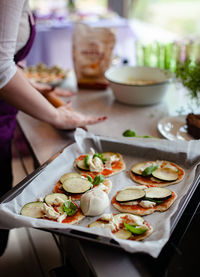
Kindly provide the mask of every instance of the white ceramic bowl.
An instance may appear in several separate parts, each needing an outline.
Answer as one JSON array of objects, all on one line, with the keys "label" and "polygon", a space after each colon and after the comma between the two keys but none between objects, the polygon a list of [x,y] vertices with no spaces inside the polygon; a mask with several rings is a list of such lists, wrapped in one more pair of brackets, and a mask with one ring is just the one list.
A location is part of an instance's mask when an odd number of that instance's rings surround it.
[{"label": "white ceramic bowl", "polygon": [[[150,105],[155,104],[161,102],[164,98],[166,94],[169,87],[169,83],[173,80],[173,75],[171,72],[157,68],[141,66],[142,67],[136,66],[118,66],[120,67],[115,67],[108,69],[105,73],[105,78],[109,81],[111,89],[112,89],[116,99],[123,103],[134,105]],[[139,81],[156,81],[152,84],[144,84],[136,85],[131,82],[133,79]]]}]

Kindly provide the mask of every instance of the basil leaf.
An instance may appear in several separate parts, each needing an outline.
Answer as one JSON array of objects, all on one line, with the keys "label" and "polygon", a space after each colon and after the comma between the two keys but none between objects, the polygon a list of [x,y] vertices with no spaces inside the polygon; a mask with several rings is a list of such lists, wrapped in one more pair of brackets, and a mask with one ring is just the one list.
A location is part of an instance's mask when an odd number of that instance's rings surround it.
[{"label": "basil leaf", "polygon": [[155,171],[158,167],[158,165],[152,165],[148,167],[143,170],[142,175],[143,176],[145,177],[151,175],[153,171]]},{"label": "basil leaf", "polygon": [[91,176],[89,175],[87,175],[88,182],[89,180],[92,184],[93,182],[93,180]]},{"label": "basil leaf", "polygon": [[100,159],[104,158],[103,157],[103,154],[101,153],[95,153],[93,156],[93,158],[98,157]]},{"label": "basil leaf", "polygon": [[88,165],[89,160],[89,156],[87,154],[84,159],[84,164],[86,168],[89,168],[89,163]]},{"label": "basil leaf", "polygon": [[123,136],[126,137],[136,137],[136,132],[132,130],[128,129],[129,130],[124,131]]},{"label": "basil leaf", "polygon": [[93,156],[93,158],[98,157],[100,160],[101,158],[101,160],[104,164],[107,159],[105,158],[104,157],[102,153],[95,153]]},{"label": "basil leaf", "polygon": [[70,200],[66,200],[63,204],[62,207],[63,211],[67,213],[67,215],[71,216],[75,214],[76,213],[78,209],[76,205],[71,201]]},{"label": "basil leaf", "polygon": [[104,163],[108,160],[106,158],[102,158],[102,162]]},{"label": "basil leaf", "polygon": [[98,185],[103,182],[105,178],[104,177],[104,176],[100,174],[100,175],[95,176],[95,177],[92,183],[94,185]]},{"label": "basil leaf", "polygon": [[145,200],[153,202],[157,204],[160,204],[164,202],[164,200],[156,200],[151,198],[145,197],[142,199]]},{"label": "basil leaf", "polygon": [[142,234],[146,232],[148,228],[144,226],[132,225],[128,224],[124,222],[124,226],[125,226],[127,230],[134,234],[138,235]]}]

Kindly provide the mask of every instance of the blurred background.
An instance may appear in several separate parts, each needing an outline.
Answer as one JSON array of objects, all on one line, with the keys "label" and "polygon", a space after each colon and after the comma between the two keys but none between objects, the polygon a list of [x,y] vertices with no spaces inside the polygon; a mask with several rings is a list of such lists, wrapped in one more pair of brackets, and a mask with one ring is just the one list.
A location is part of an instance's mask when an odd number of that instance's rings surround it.
[{"label": "blurred background", "polygon": [[132,64],[154,66],[169,69],[175,72],[177,62],[183,61],[188,57],[195,61],[200,55],[200,39],[199,35],[200,27],[200,22],[198,12],[200,9],[200,1],[196,0],[187,1],[183,0],[93,0],[31,0],[30,5],[35,15],[37,24],[37,34],[35,42],[26,62],[28,66],[42,62],[50,66],[57,64],[64,68],[73,68],[72,53],[72,43],[73,28],[75,23],[84,23],[94,27],[111,27],[116,29],[116,43],[114,51],[115,60],[127,61]]},{"label": "blurred background", "polygon": [[117,12],[121,16],[127,17],[128,19],[136,18],[145,22],[159,26],[165,29],[176,33],[182,36],[198,35],[200,30],[200,22],[199,18],[200,2],[199,0],[129,0],[122,1],[104,0],[59,0],[55,1],[51,0],[31,0],[30,3],[32,9],[43,15],[51,13],[55,15],[58,14],[66,16],[70,12],[74,10],[78,12],[92,13],[99,15],[99,17],[105,17],[111,15],[111,11]]}]

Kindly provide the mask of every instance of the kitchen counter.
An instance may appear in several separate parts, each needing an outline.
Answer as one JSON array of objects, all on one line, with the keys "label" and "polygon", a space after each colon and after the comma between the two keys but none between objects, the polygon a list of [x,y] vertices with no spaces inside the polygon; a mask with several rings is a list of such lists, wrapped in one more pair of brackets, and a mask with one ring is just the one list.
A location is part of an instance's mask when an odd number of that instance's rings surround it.
[{"label": "kitchen counter", "polygon": [[[157,129],[157,122],[163,117],[169,115],[177,115],[178,111],[183,107],[187,113],[187,99],[183,96],[186,92],[182,89],[178,89],[176,84],[172,84],[164,101],[158,105],[141,107],[131,106],[119,103],[114,98],[112,91],[108,89],[104,91],[89,91],[85,90],[77,91],[76,96],[71,97],[73,108],[87,114],[104,115],[108,116],[107,121],[91,126],[87,126],[89,132],[99,135],[107,136],[128,141],[135,138],[123,138],[122,133],[127,129],[131,129],[135,131],[138,136],[145,135],[162,138]],[[61,236],[60,241],[66,255],[75,269],[78,276],[97,276],[102,277],[111,276],[114,270],[115,277],[120,277],[123,275],[127,277],[132,276],[152,276],[152,267],[154,263],[159,262],[159,267],[165,271],[163,256],[157,261],[146,255],[132,255],[120,249],[116,248],[108,247],[72,238],[68,238]],[[32,118],[21,112],[18,115],[18,122],[31,148],[38,165],[42,164],[60,151],[65,147],[74,141],[73,135],[74,131],[60,131],[43,122]],[[173,246],[174,241],[179,241],[181,237],[179,233],[173,236],[173,240],[168,249],[164,250],[163,255],[167,253],[174,252],[177,246]],[[75,76],[71,75],[62,86],[76,90]],[[195,207],[190,207],[189,213],[191,218],[198,205],[197,198]],[[187,220],[182,221],[182,226],[188,225]],[[76,267],[78,259],[80,266]],[[161,270],[159,276],[163,276]],[[169,260],[166,258],[165,262]]]}]

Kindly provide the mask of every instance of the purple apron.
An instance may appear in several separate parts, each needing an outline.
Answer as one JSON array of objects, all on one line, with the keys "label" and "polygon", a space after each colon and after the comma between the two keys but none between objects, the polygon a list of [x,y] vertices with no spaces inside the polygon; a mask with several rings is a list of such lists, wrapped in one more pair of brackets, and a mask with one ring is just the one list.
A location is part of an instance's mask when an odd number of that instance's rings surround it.
[{"label": "purple apron", "polygon": [[[11,159],[11,143],[16,125],[16,119],[17,109],[12,106],[0,98],[0,176],[4,178],[2,178],[0,184],[0,197],[9,190],[12,186],[12,180]],[[15,54],[14,59],[16,64],[25,58],[30,50],[34,40],[35,34],[35,28],[34,19],[31,13],[29,16],[30,31],[30,35],[26,45]]]}]

